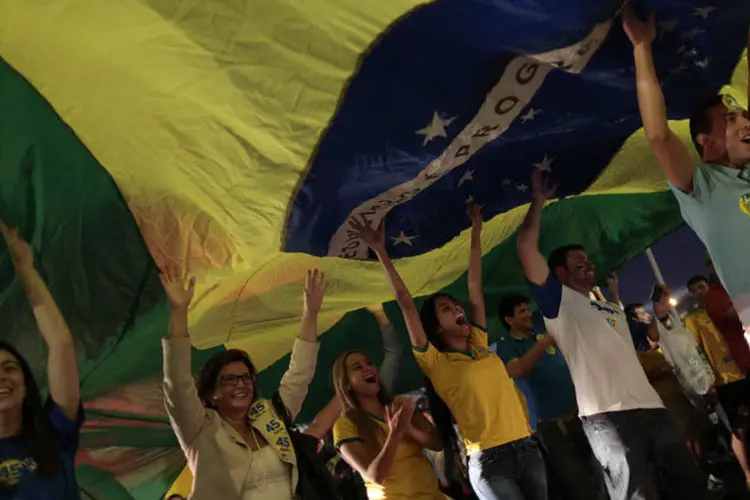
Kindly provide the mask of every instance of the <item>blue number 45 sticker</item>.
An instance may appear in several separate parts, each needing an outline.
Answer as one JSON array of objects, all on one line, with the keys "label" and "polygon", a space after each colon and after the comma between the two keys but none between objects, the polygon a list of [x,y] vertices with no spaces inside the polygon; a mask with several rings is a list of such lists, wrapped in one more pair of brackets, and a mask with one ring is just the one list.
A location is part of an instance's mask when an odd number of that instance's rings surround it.
[{"label": "blue number 45 sticker", "polygon": [[281,427],[281,425],[279,421],[275,420],[271,420],[266,426],[266,431],[269,432],[277,432]]},{"label": "blue number 45 sticker", "polygon": [[276,442],[276,445],[283,448],[289,448],[290,446],[290,441],[288,437],[279,437]]}]

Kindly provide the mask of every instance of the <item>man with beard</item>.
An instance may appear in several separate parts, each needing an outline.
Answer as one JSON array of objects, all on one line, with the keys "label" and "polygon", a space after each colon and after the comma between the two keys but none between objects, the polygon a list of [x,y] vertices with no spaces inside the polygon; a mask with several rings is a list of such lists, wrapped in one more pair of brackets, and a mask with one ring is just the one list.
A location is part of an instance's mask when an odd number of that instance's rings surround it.
[{"label": "man with beard", "polygon": [[[541,171],[535,170],[532,177],[532,200],[530,208],[520,228],[517,243],[520,259],[534,296],[544,316],[547,329],[564,355],[574,384],[579,413],[588,441],[605,474],[605,479],[611,498],[620,500],[647,498],[652,467],[661,473],[656,476],[657,488],[672,497],[684,500],[709,498],[705,480],[688,451],[683,437],[669,416],[661,399],[651,385],[638,360],[624,313],[620,308],[605,302],[592,301],[588,296],[595,284],[594,266],[581,245],[570,245],[555,249],[546,262],[538,248],[542,213],[545,202],[552,197],[554,190],[543,180]],[[657,316],[666,315],[669,309],[666,293],[662,300],[654,305]],[[651,323],[652,338],[659,338],[655,323]]]},{"label": "man with beard", "polygon": [[[691,136],[702,162],[695,165],[688,149],[669,128],[664,98],[654,65],[651,46],[657,36],[653,14],[646,23],[638,19],[629,4],[623,11],[623,28],[633,45],[639,106],[646,137],[680,205],[683,218],[705,244],[715,264],[717,273],[732,300],[734,308],[745,326],[750,326],[750,269],[747,264],[747,250],[750,245],[750,124],[747,115],[732,99],[713,96],[696,108],[690,119]],[[750,32],[747,41],[750,47]]]}]

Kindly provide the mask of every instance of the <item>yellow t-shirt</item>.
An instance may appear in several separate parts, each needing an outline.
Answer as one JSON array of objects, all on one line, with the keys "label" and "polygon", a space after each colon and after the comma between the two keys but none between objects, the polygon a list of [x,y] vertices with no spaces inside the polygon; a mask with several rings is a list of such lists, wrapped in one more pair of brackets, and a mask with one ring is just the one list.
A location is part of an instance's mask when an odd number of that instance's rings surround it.
[{"label": "yellow t-shirt", "polygon": [[[440,493],[436,476],[429,461],[422,453],[423,449],[419,444],[405,438],[399,444],[391,470],[383,485],[371,483],[365,479],[368,500],[404,500],[408,499],[427,500],[444,500],[444,496]],[[335,423],[333,429],[334,442],[337,449],[349,442],[362,441],[353,422],[343,414]],[[387,434],[389,430],[387,423],[382,419],[375,416],[370,416]]]},{"label": "yellow t-shirt", "polygon": [[436,391],[449,407],[463,437],[467,455],[530,436],[531,432],[525,410],[514,383],[510,378],[501,359],[489,349],[487,333],[479,327],[471,326],[470,352],[441,352],[429,343],[424,349],[413,347],[414,355],[421,370],[431,381]]},{"label": "yellow t-shirt", "polygon": [[716,379],[716,385],[726,384],[741,380],[744,378],[732,357],[726,342],[709,317],[707,311],[703,308],[695,310],[685,317],[685,326],[693,335],[697,343],[704,351],[715,373]]}]

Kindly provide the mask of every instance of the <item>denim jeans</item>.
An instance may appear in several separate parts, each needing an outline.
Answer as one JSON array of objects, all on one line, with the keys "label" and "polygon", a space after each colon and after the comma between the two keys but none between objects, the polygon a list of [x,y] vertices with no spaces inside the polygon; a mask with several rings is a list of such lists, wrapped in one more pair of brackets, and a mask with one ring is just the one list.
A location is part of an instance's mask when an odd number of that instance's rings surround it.
[{"label": "denim jeans", "polygon": [[541,439],[546,452],[545,457],[549,472],[548,482],[550,486],[550,497],[567,500],[608,500],[609,496],[604,483],[604,477],[600,466],[593,454],[583,430],[581,422],[576,416],[564,422],[553,420],[542,422],[538,425],[538,434]]},{"label": "denim jeans", "polygon": [[625,411],[603,413],[582,418],[583,427],[593,451],[604,471],[606,484],[612,500],[640,500],[652,497],[649,493],[649,478],[654,470],[657,489],[664,493],[664,500],[706,500],[710,499],[705,475],[701,472],[688,450],[683,436],[665,409],[637,409]]},{"label": "denim jeans", "polygon": [[492,448],[471,454],[469,458],[469,476],[472,487],[480,500],[547,500],[547,484],[545,466],[542,455],[536,442],[529,437]]}]

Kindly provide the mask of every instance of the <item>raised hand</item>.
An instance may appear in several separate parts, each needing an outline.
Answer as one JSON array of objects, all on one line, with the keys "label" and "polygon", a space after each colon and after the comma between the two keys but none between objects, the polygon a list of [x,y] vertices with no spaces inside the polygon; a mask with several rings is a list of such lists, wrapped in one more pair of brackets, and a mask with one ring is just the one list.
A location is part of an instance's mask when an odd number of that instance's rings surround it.
[{"label": "raised hand", "polygon": [[18,227],[8,227],[4,221],[0,220],[0,230],[8,248],[11,259],[17,272],[33,269],[33,251],[31,247],[18,233]]},{"label": "raised hand", "polygon": [[307,271],[304,294],[304,309],[306,312],[316,314],[320,311],[327,286],[324,273],[316,269]]},{"label": "raised hand", "polygon": [[357,236],[377,254],[385,251],[385,231],[384,218],[379,224],[378,228],[374,229],[368,225],[367,225],[355,220],[351,220],[350,224]]},{"label": "raised hand", "polygon": [[544,177],[542,171],[539,169],[534,169],[532,173],[531,182],[531,190],[532,200],[540,203],[544,203],[553,197],[556,189],[558,185],[550,185],[548,178]]},{"label": "raised hand", "polygon": [[174,310],[183,309],[187,309],[194,295],[195,283],[195,277],[192,277],[186,285],[181,272],[173,268],[160,272],[159,277],[169,301],[170,307]]},{"label": "raised hand", "polygon": [[376,315],[384,313],[384,310],[382,302],[381,304],[380,304],[365,306],[365,309],[369,312],[374,315]]},{"label": "raised hand", "polygon": [[399,438],[403,437],[410,428],[415,409],[415,405],[409,398],[396,398],[391,404],[386,406],[386,420],[392,433]]},{"label": "raised hand", "polygon": [[649,15],[648,21],[644,22],[639,19],[635,13],[632,6],[632,2],[628,1],[625,5],[622,12],[622,21],[623,29],[633,45],[636,46],[647,44],[651,44],[655,39],[657,34],[655,20],[655,16],[653,12]]},{"label": "raised hand", "polygon": [[662,285],[661,287],[663,291],[661,297],[659,301],[653,303],[653,307],[654,313],[657,318],[662,318],[666,317],[669,313],[671,308],[670,301],[670,293],[667,287]]},{"label": "raised hand", "polygon": [[469,216],[472,224],[472,228],[481,228],[483,222],[482,215],[482,206],[477,204],[471,204],[469,208]]},{"label": "raised hand", "polygon": [[607,281],[608,287],[610,291],[617,291],[619,286],[619,280],[617,275],[616,272],[610,272],[607,277]]}]

